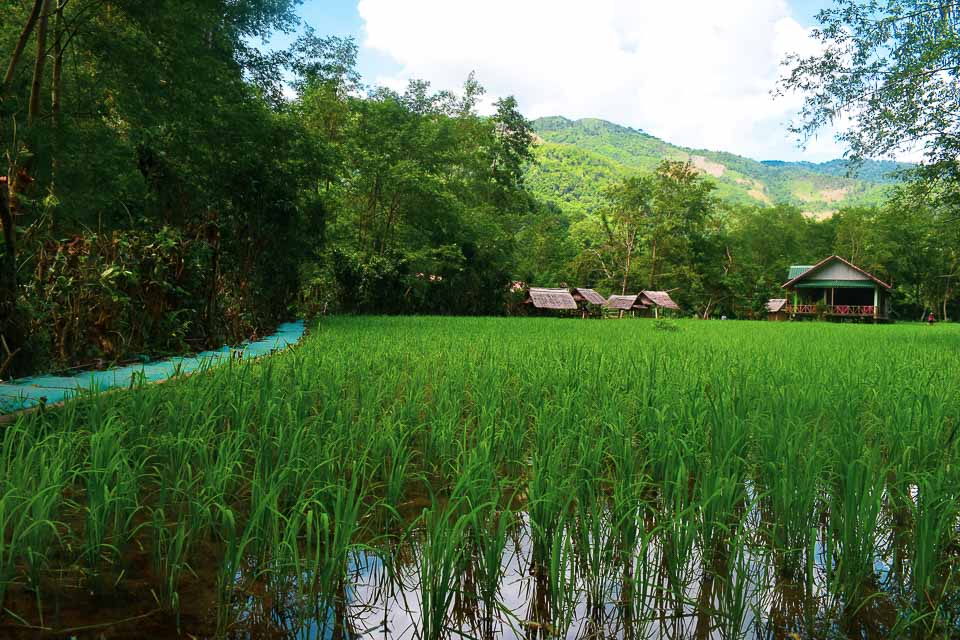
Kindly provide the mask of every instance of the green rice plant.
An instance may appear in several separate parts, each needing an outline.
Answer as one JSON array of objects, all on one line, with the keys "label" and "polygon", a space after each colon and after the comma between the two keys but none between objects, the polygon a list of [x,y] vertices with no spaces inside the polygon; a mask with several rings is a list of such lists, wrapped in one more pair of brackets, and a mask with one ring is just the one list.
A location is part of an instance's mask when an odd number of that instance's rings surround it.
[{"label": "green rice plant", "polygon": [[144,462],[136,457],[136,449],[125,446],[118,419],[114,416],[108,416],[89,437],[89,456],[86,468],[81,472],[84,479],[84,528],[81,548],[91,586],[95,591],[105,587],[101,579],[103,567],[113,567],[122,563],[126,548],[140,527],[134,523],[140,510],[139,493],[141,479],[145,474],[143,467]]},{"label": "green rice plant", "polygon": [[[4,426],[0,442],[0,584],[9,613],[32,625],[75,596],[74,586],[85,574],[98,592],[129,579],[128,567],[143,551],[151,555],[156,600],[131,606],[180,612],[180,634],[216,635],[202,602],[218,601],[219,631],[250,635],[306,633],[310,627],[349,636],[351,610],[363,610],[354,584],[367,557],[385,563],[371,590],[387,610],[424,594],[423,636],[496,635],[498,626],[520,616],[504,567],[529,572],[535,594],[526,626],[530,636],[553,637],[575,633],[574,618],[587,605],[589,633],[621,634],[629,640],[664,632],[684,636],[720,624],[713,632],[734,638],[751,612],[762,632],[818,637],[830,633],[951,635],[957,620],[957,421],[960,393],[952,346],[960,334],[956,327],[862,326],[677,322],[680,332],[657,331],[647,321],[579,323],[544,319],[331,317],[297,349],[257,362],[233,361],[158,385],[141,385],[120,393],[95,393]],[[182,598],[185,582],[217,591],[207,598]],[[178,633],[173,614],[166,632]]]},{"label": "green rice plant", "polygon": [[713,556],[717,564],[714,569],[717,580],[719,607],[717,624],[721,638],[731,640],[747,637],[746,616],[750,608],[748,600],[749,596],[749,588],[752,578],[749,533],[745,527],[738,527],[736,533],[729,541],[729,546],[725,553]]},{"label": "green rice plant", "polygon": [[639,438],[634,424],[619,420],[611,425],[610,454],[611,466],[610,525],[612,533],[613,557],[610,562],[619,568],[619,596],[617,604],[618,613],[624,633],[628,640],[645,636],[648,628],[652,581],[651,563],[647,561],[652,538],[656,535],[655,530],[647,526],[647,517],[652,506],[647,498],[652,494],[644,460],[635,448]]},{"label": "green rice plant", "polygon": [[582,585],[586,600],[587,617],[590,627],[589,633],[602,633],[605,622],[606,606],[612,598],[610,588],[615,578],[616,565],[614,561],[616,540],[618,536],[617,523],[610,519],[608,503],[596,488],[596,483],[586,483],[580,482],[576,504],[568,523],[568,530],[575,556],[575,566],[579,585]]},{"label": "green rice plant", "polygon": [[63,502],[62,492],[69,479],[69,470],[66,465],[68,441],[49,435],[34,436],[32,432],[37,425],[28,420],[18,420],[3,431],[3,456],[0,460],[0,604],[4,601],[7,590],[18,578],[19,568],[25,565],[27,586],[32,592],[43,624],[43,612],[41,586],[42,574],[49,564],[53,543],[59,538],[60,518]]},{"label": "green rice plant", "polygon": [[418,575],[419,573],[421,619],[416,636],[422,640],[438,640],[447,636],[449,631],[448,621],[456,593],[455,584],[465,567],[465,551],[462,536],[471,516],[454,517],[455,510],[434,503],[432,507],[423,511],[420,520],[423,533],[423,542],[419,554]]},{"label": "green rice plant", "polygon": [[841,460],[838,465],[837,476],[829,502],[829,536],[826,543],[830,593],[840,599],[844,618],[849,621],[866,603],[867,599],[876,596],[876,577],[874,566],[877,553],[877,526],[882,507],[884,476],[882,466],[877,459],[875,453],[868,450],[855,459]]},{"label": "green rice plant", "polygon": [[685,603],[688,587],[693,579],[693,564],[695,545],[699,530],[697,514],[698,504],[694,502],[690,487],[690,473],[679,452],[675,450],[673,458],[674,477],[664,482],[661,487],[661,513],[657,515],[661,519],[659,544],[661,549],[664,570],[668,583],[675,615],[679,616]]},{"label": "green rice plant", "polygon": [[153,566],[155,575],[160,580],[158,602],[164,609],[174,612],[177,628],[180,629],[180,582],[185,573],[196,575],[187,560],[196,537],[185,520],[179,520],[172,528],[167,523],[166,514],[159,509],[152,512],[151,522],[153,537]]},{"label": "green rice plant", "polygon": [[338,600],[344,592],[350,555],[360,548],[357,538],[361,523],[362,508],[366,497],[361,479],[355,475],[347,483],[332,486],[321,504],[316,505],[318,511],[307,510],[305,524],[305,547],[306,571],[317,594],[317,609],[323,617],[325,612],[344,604]]},{"label": "green rice plant", "polygon": [[802,577],[812,571],[813,556],[807,553],[811,534],[815,531],[817,506],[822,484],[824,457],[818,446],[819,429],[814,425],[807,426],[790,421],[765,425],[758,439],[760,505],[763,516],[764,532],[776,557],[776,568],[781,578],[803,586],[810,583]]},{"label": "green rice plant", "polygon": [[534,586],[530,611],[526,625],[534,637],[555,640],[566,638],[575,618],[577,605],[581,597],[576,574],[576,557],[571,539],[564,527],[551,531],[551,537],[546,564],[541,567],[537,567],[533,577]]},{"label": "green rice plant", "polygon": [[568,513],[573,503],[573,495],[570,490],[569,477],[561,473],[567,458],[566,444],[548,437],[539,448],[535,448],[532,455],[526,485],[526,509],[528,513],[532,547],[531,562],[531,572],[535,574],[546,569],[551,559],[556,538],[564,531]]},{"label": "green rice plant", "polygon": [[957,476],[949,467],[921,475],[917,481],[917,495],[913,510],[914,525],[912,547],[913,552],[910,564],[910,585],[914,600],[913,607],[918,616],[913,624],[927,635],[933,636],[939,633],[948,633],[945,623],[949,624],[950,616],[943,608],[953,578],[955,559],[950,558],[951,550],[960,538],[958,534],[958,520],[960,513]]},{"label": "green rice plant", "polygon": [[621,582],[621,621],[625,636],[628,640],[647,638],[653,621],[659,615],[654,604],[659,597],[658,573],[655,548],[660,532],[656,527],[647,527],[638,523],[637,545],[633,549],[633,553],[625,558]]},{"label": "green rice plant", "polygon": [[503,558],[506,552],[511,530],[517,526],[516,515],[509,509],[498,509],[495,504],[490,504],[473,512],[471,528],[481,535],[475,535],[475,552],[472,560],[477,583],[477,591],[480,602],[483,606],[482,633],[483,637],[488,639],[494,636],[495,617],[502,611],[498,596],[504,572],[503,567]]}]

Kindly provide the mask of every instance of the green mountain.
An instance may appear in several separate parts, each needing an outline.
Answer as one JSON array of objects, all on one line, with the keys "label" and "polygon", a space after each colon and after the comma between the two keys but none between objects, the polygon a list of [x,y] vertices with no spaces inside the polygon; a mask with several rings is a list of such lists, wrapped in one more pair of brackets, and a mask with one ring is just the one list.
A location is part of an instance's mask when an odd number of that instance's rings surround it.
[{"label": "green mountain", "polygon": [[592,212],[603,205],[603,191],[608,183],[640,171],[652,171],[664,159],[691,161],[716,183],[718,196],[732,202],[759,205],[786,203],[795,205],[812,216],[827,215],[841,207],[880,203],[897,179],[893,172],[911,166],[896,162],[866,161],[858,170],[855,177],[847,177],[848,163],[840,159],[823,163],[768,161],[760,162],[730,153],[678,147],[641,131],[597,119],[571,120],[558,116],[535,119],[537,162],[528,169],[527,182],[535,193],[544,200],[553,201],[569,212]]}]

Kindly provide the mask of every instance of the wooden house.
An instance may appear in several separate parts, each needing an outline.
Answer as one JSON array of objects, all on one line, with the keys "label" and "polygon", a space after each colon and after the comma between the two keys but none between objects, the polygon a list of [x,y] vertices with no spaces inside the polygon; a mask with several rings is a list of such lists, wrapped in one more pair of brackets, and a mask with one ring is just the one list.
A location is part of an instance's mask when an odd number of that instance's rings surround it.
[{"label": "wooden house", "polygon": [[823,317],[830,319],[852,319],[872,321],[885,321],[889,315],[891,285],[837,255],[827,257],[814,265],[791,266],[787,281],[782,286],[787,294],[786,314],[792,318]]}]

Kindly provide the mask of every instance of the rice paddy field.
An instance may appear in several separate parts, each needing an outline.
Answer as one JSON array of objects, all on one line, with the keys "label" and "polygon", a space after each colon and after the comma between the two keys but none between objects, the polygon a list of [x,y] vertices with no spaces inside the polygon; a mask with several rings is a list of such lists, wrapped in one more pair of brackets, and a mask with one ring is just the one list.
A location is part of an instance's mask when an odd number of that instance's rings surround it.
[{"label": "rice paddy field", "polygon": [[514,638],[939,638],[960,636],[960,444],[960,327],[624,320],[413,318],[332,318],[315,325],[302,345],[257,363],[235,363],[162,384],[97,395],[27,415],[0,427],[0,635],[7,637],[403,638],[412,640]]}]

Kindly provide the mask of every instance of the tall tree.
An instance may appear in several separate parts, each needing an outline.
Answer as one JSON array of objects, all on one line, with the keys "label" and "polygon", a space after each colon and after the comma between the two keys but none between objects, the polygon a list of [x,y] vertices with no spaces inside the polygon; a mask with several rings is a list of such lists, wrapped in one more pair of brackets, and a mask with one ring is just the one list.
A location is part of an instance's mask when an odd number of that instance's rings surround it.
[{"label": "tall tree", "polygon": [[797,90],[806,95],[797,132],[808,136],[844,115],[852,119],[852,126],[837,136],[848,145],[853,159],[862,159],[921,146],[925,148],[928,164],[937,172],[960,177],[957,159],[960,154],[960,2],[954,0],[835,0],[834,5],[817,15],[821,27],[813,32],[821,45],[821,52],[810,57],[790,56],[784,62],[791,69],[778,88],[782,92]]}]

